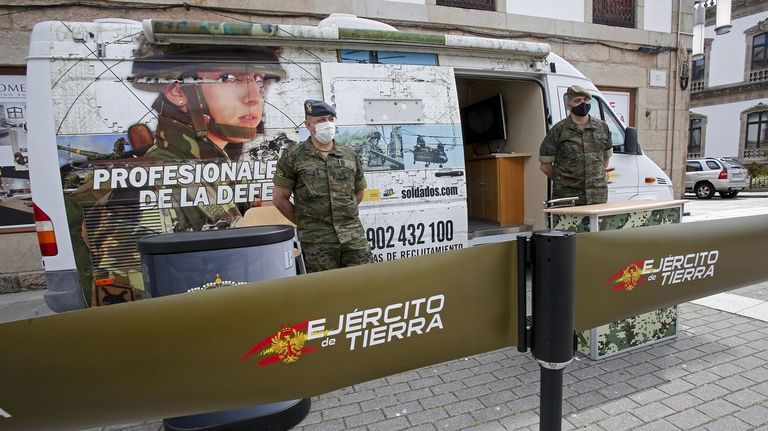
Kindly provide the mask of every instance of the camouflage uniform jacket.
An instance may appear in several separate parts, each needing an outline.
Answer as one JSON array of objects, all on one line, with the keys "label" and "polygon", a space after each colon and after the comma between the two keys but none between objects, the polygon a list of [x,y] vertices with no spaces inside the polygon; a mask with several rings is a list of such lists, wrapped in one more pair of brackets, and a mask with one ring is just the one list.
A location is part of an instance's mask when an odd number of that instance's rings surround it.
[{"label": "camouflage uniform jacket", "polygon": [[367,188],[361,163],[354,151],[345,146],[335,142],[332,150],[325,158],[315,149],[310,138],[284,152],[278,162],[273,181],[276,186],[288,188],[293,192],[299,240],[303,242],[336,242],[343,243],[364,237],[363,227],[358,216],[358,206],[355,194]]},{"label": "camouflage uniform jacket", "polygon": [[551,128],[540,146],[539,161],[543,163],[554,163],[552,176],[554,184],[552,199],[576,196],[581,198],[575,202],[579,205],[603,203],[607,201],[607,188],[605,159],[611,157],[613,153],[609,128],[605,122],[590,116],[588,123],[581,129],[569,116]]},{"label": "camouflage uniform jacket", "polygon": [[[145,154],[149,157],[156,160],[171,161],[179,163],[227,163],[232,162],[226,152],[206,138],[198,138],[194,130],[187,124],[169,117],[161,115],[158,120],[158,124],[154,144]],[[175,215],[174,231],[203,230],[236,227],[241,220],[242,214],[235,203],[215,204],[217,197],[216,187],[220,184],[203,182],[199,185],[205,188],[212,205],[176,208]],[[180,200],[181,187],[173,191],[174,207]],[[193,201],[196,187],[187,187],[189,194],[187,201]]]}]

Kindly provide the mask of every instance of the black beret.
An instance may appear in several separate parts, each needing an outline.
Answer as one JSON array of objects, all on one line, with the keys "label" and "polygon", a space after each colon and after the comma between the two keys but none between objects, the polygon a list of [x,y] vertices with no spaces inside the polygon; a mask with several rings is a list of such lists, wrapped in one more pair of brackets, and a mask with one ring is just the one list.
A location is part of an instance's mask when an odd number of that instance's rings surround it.
[{"label": "black beret", "polygon": [[336,111],[332,106],[321,100],[308,99],[304,103],[304,107],[305,115],[310,116],[320,116],[331,115],[336,117]]}]

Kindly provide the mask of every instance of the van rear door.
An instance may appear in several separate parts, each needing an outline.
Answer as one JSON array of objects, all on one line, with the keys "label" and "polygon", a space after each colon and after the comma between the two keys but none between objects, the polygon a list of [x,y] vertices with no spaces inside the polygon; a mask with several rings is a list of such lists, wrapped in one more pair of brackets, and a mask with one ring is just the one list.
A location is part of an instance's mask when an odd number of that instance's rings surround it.
[{"label": "van rear door", "polygon": [[354,149],[360,157],[368,184],[360,214],[375,260],[384,261],[462,248],[467,245],[466,185],[459,111],[453,69],[448,67],[392,64],[343,64],[323,63],[321,67],[324,99],[335,105],[338,118],[336,140]]}]

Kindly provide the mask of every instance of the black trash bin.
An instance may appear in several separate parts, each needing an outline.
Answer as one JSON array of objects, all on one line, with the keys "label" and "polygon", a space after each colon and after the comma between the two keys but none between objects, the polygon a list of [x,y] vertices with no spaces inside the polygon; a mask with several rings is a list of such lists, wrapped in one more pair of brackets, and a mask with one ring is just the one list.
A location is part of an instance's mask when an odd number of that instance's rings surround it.
[{"label": "black trash bin", "polygon": [[[296,274],[293,239],[295,230],[291,226],[271,225],[222,230],[163,234],[143,238],[138,241],[138,248],[142,256],[142,268],[146,293],[152,297],[156,297],[189,292],[202,289],[221,288],[231,285],[290,276]],[[164,419],[164,428],[169,431],[214,430],[254,430],[258,429],[281,430],[289,429],[303,420],[310,408],[310,399],[292,400],[237,409]]]}]

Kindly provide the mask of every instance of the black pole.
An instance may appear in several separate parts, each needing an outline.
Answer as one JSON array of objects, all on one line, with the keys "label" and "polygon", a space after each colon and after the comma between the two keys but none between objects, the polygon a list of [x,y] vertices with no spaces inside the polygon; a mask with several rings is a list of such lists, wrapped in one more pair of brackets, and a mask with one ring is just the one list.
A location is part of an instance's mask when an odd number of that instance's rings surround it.
[{"label": "black pole", "polygon": [[563,369],[549,369],[540,365],[540,422],[539,429],[542,431],[561,430],[562,420]]},{"label": "black pole", "polygon": [[517,266],[518,270],[517,291],[517,317],[517,350],[520,352],[525,352],[528,350],[527,311],[527,276],[528,272],[527,268],[528,256],[528,237],[522,235],[517,237]]},{"label": "black pole", "polygon": [[575,350],[574,301],[575,234],[561,231],[534,232],[533,239],[533,335],[532,351],[540,366],[540,431],[560,431],[562,426],[562,396],[563,370],[573,359]]}]

